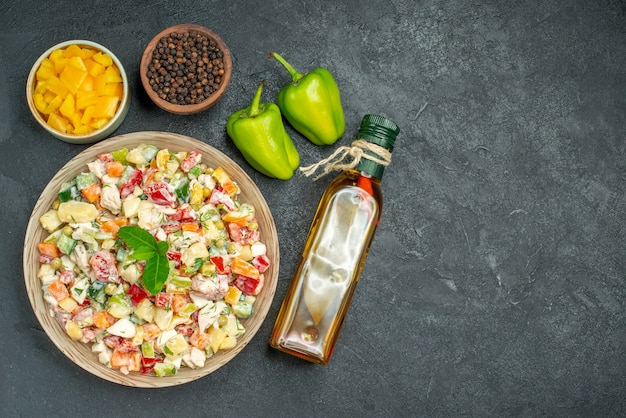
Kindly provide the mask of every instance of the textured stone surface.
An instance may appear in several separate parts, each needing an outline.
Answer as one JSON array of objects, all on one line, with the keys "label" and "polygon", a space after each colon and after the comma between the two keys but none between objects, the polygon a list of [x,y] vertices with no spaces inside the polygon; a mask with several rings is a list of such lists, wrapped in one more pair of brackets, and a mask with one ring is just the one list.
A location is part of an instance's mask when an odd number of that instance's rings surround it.
[{"label": "textured stone surface", "polygon": [[[2,297],[0,303],[0,416],[70,416],[117,411],[139,417],[172,416],[534,416],[624,416],[626,412],[626,261],[626,4],[623,0],[580,1],[381,1],[149,1],[110,1],[100,6],[2,0],[0,34],[0,157]],[[34,317],[24,287],[21,263],[23,238],[29,214],[45,184],[64,163],[87,147],[56,141],[35,124],[25,103],[24,88],[29,68],[42,52],[59,41],[84,38],[102,43],[119,55],[131,79],[132,101],[128,117],[115,134],[146,130],[162,130],[193,136],[220,149],[242,165],[258,184],[273,211],[281,246],[280,280],[269,317],[253,341],[235,360],[208,377],[180,387],[158,390],[135,390],[105,382],[78,368],[52,345]],[[266,53],[275,49],[302,71],[323,65],[335,74],[343,96],[348,133],[335,147],[315,147],[289,128],[305,165],[315,162],[350,141],[364,113],[382,113],[401,126],[392,165],[385,171],[383,218],[331,363],[327,367],[314,366],[268,348],[267,340],[305,239],[304,235],[328,178],[314,183],[300,175],[287,182],[267,179],[247,166],[224,132],[227,115],[248,104],[260,80],[268,80],[263,99],[271,100],[289,77]],[[200,23],[220,33],[232,51],[235,69],[229,91],[218,105],[204,114],[182,117],[164,113],[149,102],[137,78],[141,51],[152,36],[167,26],[184,22]]]}]

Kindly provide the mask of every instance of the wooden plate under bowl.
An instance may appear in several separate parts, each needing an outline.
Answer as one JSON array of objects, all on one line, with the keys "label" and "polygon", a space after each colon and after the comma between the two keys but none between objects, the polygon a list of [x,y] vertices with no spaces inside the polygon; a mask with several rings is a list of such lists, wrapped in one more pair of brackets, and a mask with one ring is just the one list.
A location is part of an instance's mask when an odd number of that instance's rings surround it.
[{"label": "wooden plate under bowl", "polygon": [[[43,329],[52,341],[68,358],[88,372],[109,381],[128,386],[151,388],[167,387],[186,383],[210,374],[234,358],[250,341],[258,331],[270,308],[277,285],[279,265],[279,245],[274,221],[264,197],[249,176],[233,161],[223,153],[211,146],[190,137],[171,133],[159,132],[135,132],[114,137],[103,141],[85,150],[72,159],[61,168],[44,189],[34,207],[25,234],[23,257],[24,277],[28,295],[35,314]],[[264,273],[265,279],[264,286],[255,303],[253,315],[242,322],[247,330],[232,349],[219,351],[207,360],[204,367],[195,369],[182,367],[175,376],[159,377],[132,372],[128,375],[124,375],[118,370],[109,368],[99,362],[97,354],[92,352],[90,346],[71,340],[55,319],[49,315],[47,304],[44,299],[40,280],[37,276],[40,264],[38,260],[39,254],[36,245],[48,235],[39,222],[40,217],[49,210],[62,184],[87,169],[86,164],[96,159],[97,155],[125,148],[133,148],[141,144],[151,144],[173,151],[199,151],[202,155],[202,161],[212,168],[221,166],[241,188],[240,201],[250,203],[255,207],[262,240],[267,248],[267,254],[270,259],[270,268]]]}]

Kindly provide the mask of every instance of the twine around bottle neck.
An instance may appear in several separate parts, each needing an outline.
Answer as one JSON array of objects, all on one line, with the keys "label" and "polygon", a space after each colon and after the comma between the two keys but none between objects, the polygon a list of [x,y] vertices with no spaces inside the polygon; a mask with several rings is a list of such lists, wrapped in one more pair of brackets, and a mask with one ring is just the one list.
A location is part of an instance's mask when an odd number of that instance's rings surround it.
[{"label": "twine around bottle neck", "polygon": [[[308,177],[314,174],[318,169],[322,168],[322,172],[313,179],[315,181],[324,176],[334,171],[346,171],[355,168],[363,158],[370,160],[384,167],[388,166],[391,162],[391,152],[385,148],[381,146],[362,139],[357,139],[348,146],[343,146],[334,151],[330,156],[314,164],[300,168],[304,175]],[[352,157],[351,161],[344,162],[348,157]]]}]

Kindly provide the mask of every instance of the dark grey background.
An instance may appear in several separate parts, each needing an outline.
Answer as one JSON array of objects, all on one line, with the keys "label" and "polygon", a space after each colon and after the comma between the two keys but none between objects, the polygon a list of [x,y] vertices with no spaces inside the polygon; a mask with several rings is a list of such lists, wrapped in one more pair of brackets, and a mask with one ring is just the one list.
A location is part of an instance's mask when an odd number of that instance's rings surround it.
[{"label": "dark grey background", "polygon": [[[138,417],[175,416],[498,416],[617,417],[626,414],[625,252],[626,248],[626,4],[623,0],[417,1],[408,0],[258,1],[143,1],[53,2],[1,0],[0,9],[0,218],[2,295],[0,299],[0,415],[4,417],[132,415]],[[220,149],[244,167],[265,194],[276,221],[281,248],[280,280],[269,317],[251,343],[236,359],[206,378],[178,387],[156,390],[126,388],[94,377],[69,361],[48,339],[33,314],[24,287],[21,256],[28,216],[42,189],[60,167],[86,147],[56,141],[33,121],[24,98],[26,77],[37,56],[57,42],[79,38],[94,40],[113,50],[123,62],[131,81],[132,101],[128,116],[116,134],[148,130],[168,131],[192,136]],[[322,65],[333,72],[341,89],[347,124],[346,136],[332,147],[316,147],[288,127],[305,165],[315,162],[351,140],[364,113],[380,113],[396,121],[402,130],[383,180],[385,203],[383,218],[331,363],[324,368],[269,349],[267,342],[318,201],[329,177],[315,183],[299,174],[287,182],[268,179],[250,169],[227,137],[224,125],[229,114],[248,104],[260,80],[269,80],[262,98],[273,101],[280,87],[289,81],[288,74],[265,54],[276,49],[302,71]],[[221,102],[207,113],[185,117],[166,114],[149,102],[137,78],[142,49],[153,36],[167,26],[186,22],[198,23],[216,30],[230,47],[235,67],[230,88]]]}]

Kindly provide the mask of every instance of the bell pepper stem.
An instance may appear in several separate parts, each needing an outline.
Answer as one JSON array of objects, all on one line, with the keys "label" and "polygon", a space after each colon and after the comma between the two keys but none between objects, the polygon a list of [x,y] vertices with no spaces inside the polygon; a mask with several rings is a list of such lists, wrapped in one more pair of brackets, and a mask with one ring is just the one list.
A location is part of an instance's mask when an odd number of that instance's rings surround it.
[{"label": "bell pepper stem", "polygon": [[265,84],[265,80],[262,80],[259,85],[249,108],[248,115],[250,117],[254,117],[260,113],[261,113],[260,108],[260,101],[263,88],[264,84]]},{"label": "bell pepper stem", "polygon": [[305,75],[298,71],[288,62],[280,55],[273,51],[268,52],[268,57],[272,57],[276,59],[280,63],[282,64],[284,68],[288,71],[294,83],[296,83]]}]

